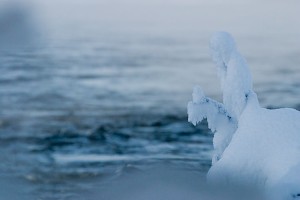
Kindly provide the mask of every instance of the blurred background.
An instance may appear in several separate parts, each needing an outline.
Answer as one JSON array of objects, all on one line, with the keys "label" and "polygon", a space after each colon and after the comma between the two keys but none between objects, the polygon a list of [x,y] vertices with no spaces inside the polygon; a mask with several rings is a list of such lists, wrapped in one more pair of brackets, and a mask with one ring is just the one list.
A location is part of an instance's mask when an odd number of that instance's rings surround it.
[{"label": "blurred background", "polygon": [[[205,174],[210,166],[212,149],[212,136],[204,123],[195,128],[187,122],[186,106],[191,97],[192,87],[197,84],[202,86],[207,95],[220,100],[222,95],[216,70],[210,58],[209,45],[210,36],[216,31],[228,31],[234,36],[241,52],[248,61],[254,81],[254,87],[258,95],[262,106],[271,108],[284,107],[300,108],[300,39],[300,2],[296,0],[250,0],[242,1],[234,0],[96,0],[28,0],[24,1],[2,0],[0,6],[0,139],[1,161],[0,165],[1,187],[0,194],[8,199],[21,199],[9,195],[16,194],[15,189],[22,195],[29,195],[31,199],[88,199],[83,193],[96,189],[107,188],[107,181],[134,171],[143,171],[158,165],[167,165],[180,170],[196,173],[188,176],[198,178]],[[100,195],[91,199],[110,199]]]}]

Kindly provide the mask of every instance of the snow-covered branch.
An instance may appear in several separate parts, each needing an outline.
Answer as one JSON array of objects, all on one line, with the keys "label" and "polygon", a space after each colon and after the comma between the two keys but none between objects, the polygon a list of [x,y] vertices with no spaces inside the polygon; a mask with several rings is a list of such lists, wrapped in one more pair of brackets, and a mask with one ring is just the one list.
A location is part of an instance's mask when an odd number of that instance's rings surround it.
[{"label": "snow-covered branch", "polygon": [[233,134],[236,130],[238,125],[237,121],[234,117],[230,116],[223,104],[205,96],[203,91],[199,86],[195,86],[193,93],[193,100],[188,103],[188,121],[196,125],[206,118],[207,120],[209,129],[215,134],[213,143],[215,151],[212,161],[213,164],[220,159],[225,149],[230,142]]},{"label": "snow-covered branch", "polygon": [[243,57],[238,51],[234,40],[231,35],[225,32],[216,32],[213,36],[210,42],[210,47],[213,60],[217,66],[218,74],[220,79],[223,92],[223,102],[225,107],[232,117],[238,119],[241,114],[246,106],[247,96],[250,93],[252,93],[252,79],[250,71],[248,65],[246,61]]},{"label": "snow-covered branch", "polygon": [[227,124],[231,124],[231,125],[236,127],[237,123],[236,119],[230,116],[228,112],[226,110],[223,104],[205,96],[203,91],[202,90],[199,86],[196,86],[193,91],[193,101],[188,102],[188,121],[192,123],[194,125],[196,125],[206,118],[207,119],[209,128],[214,132],[222,129],[222,125]]}]

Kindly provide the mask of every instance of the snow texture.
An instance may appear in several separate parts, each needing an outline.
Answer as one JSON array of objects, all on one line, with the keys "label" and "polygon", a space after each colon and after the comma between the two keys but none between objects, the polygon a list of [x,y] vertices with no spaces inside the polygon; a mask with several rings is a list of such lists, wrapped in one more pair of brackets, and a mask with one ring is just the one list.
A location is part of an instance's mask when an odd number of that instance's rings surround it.
[{"label": "snow texture", "polygon": [[205,96],[203,92],[199,86],[195,86],[193,93],[193,101],[188,103],[188,121],[195,125],[200,122],[205,118],[207,119],[208,125],[211,130],[215,133],[214,140],[214,147],[215,151],[212,162],[213,164],[221,158],[223,152],[229,143],[232,135],[237,128],[237,121],[229,115],[223,104],[216,101]]},{"label": "snow texture", "polygon": [[188,103],[188,121],[195,125],[207,117],[209,127],[215,135],[213,140],[215,152],[212,161],[213,164],[207,175],[208,181],[215,184],[246,185],[251,185],[260,188],[264,188],[272,199],[300,199],[300,112],[294,109],[288,108],[277,109],[271,110],[260,107],[256,93],[252,90],[252,80],[248,66],[245,60],[237,50],[234,39],[227,33],[223,32],[219,32],[213,35],[210,45],[213,59],[217,67],[223,92],[223,104],[206,97],[200,87],[195,87],[193,94],[193,101]]}]

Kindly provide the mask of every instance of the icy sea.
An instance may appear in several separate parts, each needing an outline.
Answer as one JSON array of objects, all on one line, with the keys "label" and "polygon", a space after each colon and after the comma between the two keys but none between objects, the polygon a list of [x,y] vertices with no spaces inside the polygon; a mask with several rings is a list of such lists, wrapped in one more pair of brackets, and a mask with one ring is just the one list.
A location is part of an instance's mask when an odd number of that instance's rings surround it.
[{"label": "icy sea", "polygon": [[[156,171],[150,180],[158,180],[163,177],[181,188],[189,188],[189,195],[196,191],[200,180],[210,167],[212,150],[212,136],[205,123],[195,127],[187,122],[186,106],[191,97],[192,87],[197,84],[201,85],[208,96],[221,100],[221,90],[215,68],[212,63],[209,52],[209,40],[212,33],[218,30],[227,30],[235,36],[240,50],[247,59],[254,79],[254,87],[263,106],[271,108],[284,107],[300,108],[300,55],[299,2],[290,0],[285,3],[275,1],[270,8],[268,0],[257,7],[254,1],[242,3],[231,1],[227,4],[217,1],[186,1],[146,1],[142,3],[133,0],[121,1],[56,1],[33,1],[27,5],[1,3],[0,64],[0,168],[1,184],[0,195],[5,199],[74,200],[89,199],[112,200],[131,199],[147,199],[139,196],[132,197],[128,191],[133,191],[136,185],[146,185],[149,199],[165,199],[154,186],[145,184],[149,179],[147,170]],[[122,176],[130,177],[131,173],[144,173],[141,184],[137,181],[115,185],[111,183]],[[120,193],[118,197],[111,195],[115,191]],[[151,188],[159,193],[154,197]],[[170,189],[168,195],[174,192]]]}]

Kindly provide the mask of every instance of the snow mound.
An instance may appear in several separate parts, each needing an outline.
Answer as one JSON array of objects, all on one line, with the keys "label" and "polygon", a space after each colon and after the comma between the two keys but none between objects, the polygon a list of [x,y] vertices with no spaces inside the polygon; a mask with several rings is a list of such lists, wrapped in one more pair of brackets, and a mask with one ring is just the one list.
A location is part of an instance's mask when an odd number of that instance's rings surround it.
[{"label": "snow mound", "polygon": [[250,185],[265,189],[274,200],[274,193],[280,199],[300,199],[300,112],[294,109],[286,108],[271,110],[260,107],[256,93],[252,90],[252,80],[246,60],[241,55],[238,51],[233,38],[227,33],[223,32],[219,32],[213,35],[210,45],[213,59],[217,67],[223,92],[223,103],[220,103],[205,96],[200,87],[195,88],[193,94],[193,101],[188,103],[188,121],[195,125],[207,117],[209,127],[215,135],[213,140],[215,152],[212,161],[213,164],[207,175],[208,181],[215,184]]}]

